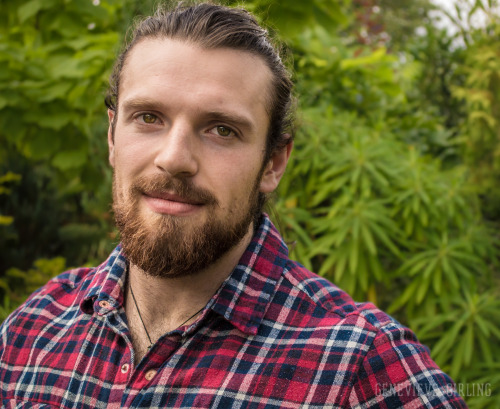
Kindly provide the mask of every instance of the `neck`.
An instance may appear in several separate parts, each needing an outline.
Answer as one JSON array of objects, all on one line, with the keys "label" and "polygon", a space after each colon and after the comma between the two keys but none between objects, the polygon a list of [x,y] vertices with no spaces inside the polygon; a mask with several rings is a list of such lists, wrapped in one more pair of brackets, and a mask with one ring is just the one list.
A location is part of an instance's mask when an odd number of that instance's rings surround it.
[{"label": "neck", "polygon": [[[129,270],[129,284],[132,288],[141,316],[153,343],[162,335],[175,329],[188,318],[204,307],[236,266],[252,238],[253,226],[251,226],[242,240],[217,261],[204,269],[183,277],[169,278],[153,277],[131,263]],[[131,294],[127,290],[126,307],[126,312],[133,338],[138,342],[149,343]],[[193,317],[187,324],[193,322],[197,317]]]}]

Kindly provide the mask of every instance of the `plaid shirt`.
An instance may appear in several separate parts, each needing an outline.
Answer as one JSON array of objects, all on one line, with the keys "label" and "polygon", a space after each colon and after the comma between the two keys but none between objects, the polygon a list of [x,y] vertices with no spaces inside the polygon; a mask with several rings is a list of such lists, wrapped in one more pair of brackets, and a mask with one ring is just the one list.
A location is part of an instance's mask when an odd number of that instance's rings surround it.
[{"label": "plaid shirt", "polygon": [[269,220],[265,217],[239,264],[210,301],[197,322],[163,335],[138,365],[134,365],[134,354],[123,306],[123,291],[128,264],[119,246],[99,268],[82,268],[69,271],[52,280],[37,292],[5,321],[0,330],[0,387],[2,408],[242,408],[466,408],[465,404],[453,389],[451,379],[441,371],[431,359],[427,348],[418,343],[413,333],[371,304],[355,304],[347,294],[288,258],[285,244]]}]

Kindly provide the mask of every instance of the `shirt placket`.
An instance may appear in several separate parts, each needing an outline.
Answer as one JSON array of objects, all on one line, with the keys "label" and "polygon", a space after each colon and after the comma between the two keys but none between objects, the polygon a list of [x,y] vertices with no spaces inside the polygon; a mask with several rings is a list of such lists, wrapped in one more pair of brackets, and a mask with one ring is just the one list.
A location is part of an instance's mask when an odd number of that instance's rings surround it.
[{"label": "shirt placket", "polygon": [[138,408],[149,407],[149,402],[144,401],[147,391],[151,388],[158,384],[160,377],[163,383],[169,384],[165,380],[165,369],[169,360],[178,351],[182,344],[181,337],[176,334],[168,336],[165,336],[160,339],[143,358],[135,368],[131,367],[132,371],[129,371],[129,377],[122,400],[122,407],[131,408]]},{"label": "shirt placket", "polygon": [[[122,351],[122,356],[113,380],[113,387],[109,397],[109,408],[144,408],[149,406],[147,391],[156,386],[161,376],[163,384],[165,380],[168,362],[183,344],[183,336],[188,334],[177,330],[160,338],[135,367],[132,353],[133,347],[123,308],[110,298],[95,301],[98,314],[108,327],[118,336],[116,345],[122,345],[118,348]],[[194,326],[190,329],[194,332]]]},{"label": "shirt placket", "polygon": [[[104,294],[101,294],[95,305],[99,318],[105,327],[115,333],[116,337],[111,342],[110,349],[118,353],[120,357],[119,362],[114,361],[115,373],[107,372],[105,381],[111,382],[113,386],[109,392],[108,403],[108,409],[121,408],[124,399],[127,393],[126,389],[133,369],[132,356],[132,344],[123,309],[115,300]],[[103,343],[111,341],[105,341],[106,338],[109,339],[109,332],[103,332]]]}]

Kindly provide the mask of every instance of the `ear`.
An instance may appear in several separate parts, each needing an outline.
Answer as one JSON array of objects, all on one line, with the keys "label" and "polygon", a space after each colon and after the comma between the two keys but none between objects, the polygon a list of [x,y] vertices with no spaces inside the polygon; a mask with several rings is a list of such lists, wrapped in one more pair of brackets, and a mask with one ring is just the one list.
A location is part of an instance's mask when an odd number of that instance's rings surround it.
[{"label": "ear", "polygon": [[113,126],[113,121],[115,117],[115,111],[108,109],[108,116],[109,122],[107,139],[108,143],[109,155],[109,162],[114,169],[114,147]]},{"label": "ear", "polygon": [[279,150],[274,153],[268,163],[263,173],[262,178],[260,184],[260,192],[265,193],[270,193],[274,191],[277,187],[285,171],[293,146],[293,142],[289,142],[286,146]]}]

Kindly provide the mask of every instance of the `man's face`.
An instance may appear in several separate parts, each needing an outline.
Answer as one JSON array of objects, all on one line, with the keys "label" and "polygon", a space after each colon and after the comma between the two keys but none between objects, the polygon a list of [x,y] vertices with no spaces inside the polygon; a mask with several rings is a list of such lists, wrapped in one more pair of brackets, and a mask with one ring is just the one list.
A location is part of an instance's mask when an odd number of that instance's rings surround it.
[{"label": "man's face", "polygon": [[204,49],[190,43],[164,39],[146,39],[135,45],[129,54],[122,73],[117,114],[109,110],[110,126],[108,137],[111,164],[114,168],[114,208],[125,251],[132,263],[154,276],[174,277],[195,273],[213,263],[239,242],[251,229],[257,206],[258,192],[269,193],[275,189],[285,168],[290,149],[285,149],[273,155],[269,163],[263,163],[269,120],[267,111],[271,73],[261,59],[249,53],[230,49]]}]

